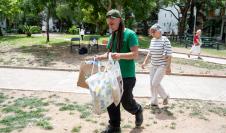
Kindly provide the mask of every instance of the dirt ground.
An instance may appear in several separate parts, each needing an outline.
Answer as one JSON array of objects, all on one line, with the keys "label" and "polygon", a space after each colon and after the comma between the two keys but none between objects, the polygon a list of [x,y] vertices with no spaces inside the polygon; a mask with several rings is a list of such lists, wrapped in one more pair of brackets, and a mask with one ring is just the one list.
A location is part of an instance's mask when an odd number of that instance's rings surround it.
[{"label": "dirt ground", "polygon": [[[144,108],[144,122],[141,128],[134,128],[134,116],[131,115],[122,108],[122,121],[121,125],[123,133],[186,133],[226,133],[226,102],[206,101],[192,100],[174,99],[170,99],[170,102],[168,106],[163,106],[160,99],[160,108],[154,108],[146,107],[145,104],[150,100],[146,98],[135,98]],[[9,97],[7,100],[0,104],[1,109],[5,108],[7,105],[11,105],[13,101],[23,97],[32,98],[38,98],[50,103],[44,108],[47,110],[44,114],[43,118],[49,118],[50,125],[52,125],[52,129],[48,130],[42,128],[33,123],[29,123],[23,128],[19,128],[11,132],[14,133],[72,133],[76,132],[85,133],[98,133],[107,126],[108,116],[106,112],[100,115],[96,115],[92,113],[91,108],[91,97],[87,94],[83,94],[52,92],[26,91],[11,90],[0,90],[0,92]],[[37,67],[59,68],[68,69],[79,69],[80,62],[92,58],[94,55],[102,53],[97,51],[84,55],[80,55],[75,52],[70,54],[68,47],[62,46],[58,46],[54,47],[50,46],[45,47],[37,45],[38,46],[33,46],[20,48],[14,47],[14,48],[6,46],[0,49],[0,65],[14,66]],[[221,75],[225,73],[225,70],[210,70],[189,65],[184,65],[172,63],[172,73],[192,74]],[[84,112],[78,109],[71,108],[67,108],[63,111],[60,110],[61,106],[71,104],[79,104],[82,108],[87,107],[84,116]],[[138,72],[148,72],[148,66],[144,71],[139,67],[144,58],[142,54],[137,61],[136,70]],[[1,120],[8,116],[16,114],[14,113],[5,113],[1,111],[0,114],[0,129],[5,127]],[[87,112],[91,112],[90,114],[86,114]],[[1,102],[1,95],[0,100]]]},{"label": "dirt ground", "polygon": [[[44,46],[36,45],[21,47],[20,48],[16,47],[9,46],[5,45],[7,46],[1,46],[0,53],[0,65],[13,66],[37,67],[57,68],[70,69],[79,69],[79,65],[82,61],[91,59],[94,55],[103,53],[104,52],[100,52],[105,50],[104,48],[100,46],[100,50],[98,51],[94,50],[89,53],[90,54],[80,55],[79,56],[78,51],[74,51],[73,53],[68,52],[70,51],[68,46],[50,46],[46,45]],[[198,67],[196,67],[191,64],[185,64],[187,65],[175,63],[174,62],[173,60],[172,65],[172,73],[185,74],[192,74],[197,75],[195,74],[208,75],[226,75],[226,68],[221,70],[217,69],[210,69]],[[148,65],[145,70],[141,69],[141,64],[143,61],[145,57],[144,56],[146,55],[140,55],[138,59],[137,58],[136,71],[139,72],[147,72],[149,71],[149,67]],[[174,50],[178,51],[178,48]]]},{"label": "dirt ground", "polygon": [[[125,111],[122,107],[121,109],[122,115],[122,119],[121,123],[122,133],[152,133],[150,132],[159,133],[222,133],[226,133],[226,103],[209,101],[190,100],[174,99],[170,99],[170,103],[167,107],[162,105],[162,100],[159,101],[160,108],[151,108],[144,105],[149,101],[145,98],[137,98],[135,99],[145,107],[144,112],[144,120],[143,124],[141,128],[134,128],[134,116]],[[37,98],[42,100],[48,103],[48,105],[44,107],[46,110],[43,117],[45,118],[49,118],[50,125],[52,125],[52,129],[48,130],[35,125],[35,123],[30,123],[25,126],[25,128],[19,128],[11,132],[14,133],[72,133],[76,132],[85,133],[98,133],[106,127],[108,119],[108,116],[106,112],[100,115],[93,114],[90,106],[91,99],[90,95],[86,94],[76,94],[72,93],[52,92],[28,91],[8,90],[0,90],[4,95],[10,97],[0,104],[2,109],[11,104],[17,99],[26,97],[27,98]],[[70,108],[63,110],[59,109],[64,105],[72,105],[79,104],[82,108],[82,106],[86,106],[86,110],[92,113],[82,116],[83,111]],[[0,118],[2,119],[6,116],[11,114],[7,114],[0,112]],[[0,128],[2,128],[1,121],[0,123]],[[34,107],[31,109],[34,110]]]}]

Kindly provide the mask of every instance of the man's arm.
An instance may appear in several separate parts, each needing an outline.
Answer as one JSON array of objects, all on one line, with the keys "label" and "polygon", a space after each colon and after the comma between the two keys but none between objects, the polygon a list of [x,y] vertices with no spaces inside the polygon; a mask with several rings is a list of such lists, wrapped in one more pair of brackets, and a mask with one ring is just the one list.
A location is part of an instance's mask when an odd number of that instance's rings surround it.
[{"label": "man's arm", "polygon": [[111,54],[113,59],[117,60],[124,59],[129,60],[138,58],[138,46],[134,46],[130,48],[130,51],[132,52],[124,53],[113,53]]},{"label": "man's arm", "polygon": [[105,53],[101,55],[97,55],[96,54],[95,59],[99,60],[102,60],[107,59],[108,53],[107,51],[106,53]]}]

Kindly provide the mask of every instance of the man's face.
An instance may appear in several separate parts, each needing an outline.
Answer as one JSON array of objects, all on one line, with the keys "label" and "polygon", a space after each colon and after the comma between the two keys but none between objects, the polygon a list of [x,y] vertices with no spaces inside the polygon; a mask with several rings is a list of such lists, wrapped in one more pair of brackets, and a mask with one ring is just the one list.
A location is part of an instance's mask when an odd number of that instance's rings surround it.
[{"label": "man's face", "polygon": [[117,18],[109,17],[107,19],[107,23],[109,27],[112,31],[117,31],[119,27],[119,23],[121,22],[121,18]]}]

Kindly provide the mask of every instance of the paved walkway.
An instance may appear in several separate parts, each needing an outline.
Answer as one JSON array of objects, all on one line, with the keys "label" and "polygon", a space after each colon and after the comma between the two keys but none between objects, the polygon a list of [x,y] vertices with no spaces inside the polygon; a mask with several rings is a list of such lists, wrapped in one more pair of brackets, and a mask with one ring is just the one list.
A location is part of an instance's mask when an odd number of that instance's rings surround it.
[{"label": "paved walkway", "polygon": [[[88,89],[84,89],[76,86],[77,76],[78,78],[78,72],[68,71],[62,71],[40,70],[20,69],[0,68],[0,88],[11,89],[34,90],[57,91],[66,92],[85,93],[89,93]],[[199,77],[179,76],[175,76],[171,75],[169,76],[165,76],[162,82],[163,87],[170,93],[170,98],[177,98],[196,99],[209,100],[226,101],[226,78],[219,78]],[[150,97],[149,82],[149,75],[145,74],[137,74],[137,82],[134,91],[134,95],[140,97]]]},{"label": "paved walkway", "polygon": [[[202,60],[208,62],[210,62],[220,64],[226,64],[226,57],[225,59],[223,58],[219,58],[207,56],[201,56]],[[180,58],[189,59],[198,60],[197,57],[198,56],[192,55],[191,54],[191,58],[188,58],[187,54],[183,53],[178,53],[174,52],[172,55],[174,57],[176,57]],[[148,50],[146,49],[139,49],[139,50],[141,53],[146,54]]]},{"label": "paved walkway", "polygon": [[[201,56],[201,57],[203,61],[215,63],[220,64],[224,64],[225,66],[226,62],[226,59],[218,58],[203,56]],[[171,56],[175,57],[187,59],[191,59],[198,60],[197,57],[197,56],[192,55],[190,56],[192,57],[188,58],[187,54],[177,53],[173,53],[173,55]]]}]

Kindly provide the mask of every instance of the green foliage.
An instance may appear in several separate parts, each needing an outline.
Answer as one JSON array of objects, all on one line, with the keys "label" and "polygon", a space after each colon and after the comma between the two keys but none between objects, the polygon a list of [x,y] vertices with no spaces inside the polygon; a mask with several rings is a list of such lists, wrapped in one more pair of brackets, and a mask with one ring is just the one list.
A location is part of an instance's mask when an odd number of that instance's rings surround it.
[{"label": "green foliage", "polygon": [[80,113],[80,118],[89,118],[87,117],[91,116],[91,109],[90,105],[86,105],[72,104],[65,104],[58,110],[63,111],[71,110],[69,111],[74,110],[76,110],[80,112],[81,114]]},{"label": "green foliage", "polygon": [[192,60],[186,59],[176,58],[176,57],[172,59],[172,62],[178,64],[188,65],[202,68],[206,68],[210,70],[221,70],[226,69],[226,65],[216,64],[214,63],[206,62],[199,60]]},{"label": "green foliage", "polygon": [[42,107],[49,105],[48,104],[47,102],[43,102],[43,100],[44,99],[22,97],[24,98],[19,98],[14,101],[13,102],[13,103],[8,105],[2,109],[2,112],[7,113],[0,121],[0,132],[3,133],[8,133],[14,131],[12,130],[16,130],[24,128],[30,123],[35,123],[39,126],[43,127],[45,129],[52,129],[52,127],[49,123],[47,118],[43,118],[44,114],[42,113],[47,111]]},{"label": "green foliage", "polygon": [[216,114],[220,116],[226,116],[226,108],[215,106],[208,106],[207,109],[208,107],[208,111]]},{"label": "green foliage", "polygon": [[77,133],[80,132],[81,128],[81,126],[77,126],[73,128],[71,132],[73,133]]},{"label": "green foliage", "polygon": [[24,107],[29,107],[27,106],[32,107],[39,107],[46,106],[49,104],[47,102],[43,102],[43,99],[34,98],[30,98],[24,97],[23,98],[19,98],[16,100],[15,101],[15,106]]},{"label": "green foliage", "polygon": [[34,33],[40,33],[41,31],[40,27],[36,26],[34,26],[24,25],[23,28],[23,30],[27,36],[28,37],[32,37],[30,36]]},{"label": "green foliage", "polygon": [[70,28],[69,28],[68,32],[71,34],[79,34],[79,28],[78,30],[77,26],[74,25]]},{"label": "green foliage", "polygon": [[0,93],[0,103],[2,103],[8,98],[3,94],[5,93]]},{"label": "green foliage", "polygon": [[38,120],[36,125],[48,130],[54,129],[53,128],[51,124],[50,124],[48,120],[44,119],[40,119]]}]

